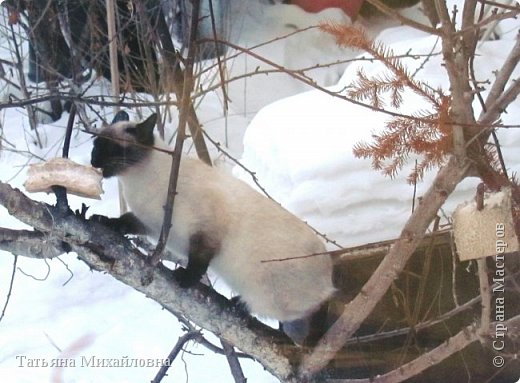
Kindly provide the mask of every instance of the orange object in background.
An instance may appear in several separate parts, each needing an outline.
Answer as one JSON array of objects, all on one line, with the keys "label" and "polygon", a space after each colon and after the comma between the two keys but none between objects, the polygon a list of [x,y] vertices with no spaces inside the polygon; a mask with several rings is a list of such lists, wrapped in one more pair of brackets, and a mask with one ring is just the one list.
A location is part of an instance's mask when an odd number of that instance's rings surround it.
[{"label": "orange object in background", "polygon": [[316,13],[321,11],[327,8],[339,8],[343,10],[347,15],[353,19],[355,19],[359,12],[364,0],[291,0],[290,3],[300,6],[303,9],[308,12]]}]

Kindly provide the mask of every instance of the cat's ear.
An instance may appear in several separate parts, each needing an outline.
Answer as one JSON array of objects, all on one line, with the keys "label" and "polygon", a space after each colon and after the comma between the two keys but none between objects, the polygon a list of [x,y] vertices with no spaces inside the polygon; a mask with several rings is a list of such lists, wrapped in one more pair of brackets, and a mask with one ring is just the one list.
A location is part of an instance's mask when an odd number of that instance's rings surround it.
[{"label": "cat's ear", "polygon": [[137,137],[138,141],[144,144],[153,145],[154,140],[153,136],[153,132],[157,121],[157,114],[153,113],[155,114],[150,115],[146,120],[136,125]]},{"label": "cat's ear", "polygon": [[111,124],[113,124],[120,121],[129,121],[129,116],[127,112],[125,111],[120,111],[118,112],[117,112],[115,116],[114,116]]}]

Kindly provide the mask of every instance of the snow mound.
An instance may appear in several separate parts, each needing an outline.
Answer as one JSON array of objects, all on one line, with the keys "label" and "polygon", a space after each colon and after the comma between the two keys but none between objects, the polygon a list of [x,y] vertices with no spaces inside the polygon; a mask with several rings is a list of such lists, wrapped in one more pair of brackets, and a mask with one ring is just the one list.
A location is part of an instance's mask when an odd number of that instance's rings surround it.
[{"label": "snow mound", "polygon": [[[282,205],[343,246],[359,245],[396,237],[410,214],[414,197],[414,186],[407,183],[406,179],[415,164],[413,157],[395,178],[391,179],[372,169],[370,160],[356,158],[351,149],[361,141],[370,142],[374,133],[380,133],[391,116],[349,102],[319,90],[314,90],[275,102],[262,109],[251,122],[245,134],[242,164],[256,174],[260,184]],[[407,27],[399,27],[384,33],[380,40],[391,42],[387,45],[397,54],[409,54],[403,61],[411,73],[416,73],[415,78],[449,94],[447,75],[443,68],[440,42],[436,37],[428,36]],[[475,63],[476,79],[494,79],[493,72],[500,68],[515,41],[507,40],[485,43],[480,47]],[[347,68],[337,85],[327,90],[340,93],[354,81],[361,67],[368,77],[388,72],[383,63],[365,60],[354,63]],[[515,148],[520,142],[520,133],[513,129],[503,129],[499,134],[506,162],[515,171],[520,167],[520,156]],[[458,203],[473,197],[477,179],[468,179],[459,185],[444,207],[448,215]],[[420,96],[405,90],[403,106],[394,112],[406,114],[428,109],[429,105]],[[513,124],[520,111],[518,103],[510,106],[503,118],[503,124]],[[417,186],[416,196],[423,194],[436,174],[430,171]],[[253,185],[250,175],[238,167],[233,171],[241,178]],[[479,106],[475,104],[475,109],[479,114]]]}]

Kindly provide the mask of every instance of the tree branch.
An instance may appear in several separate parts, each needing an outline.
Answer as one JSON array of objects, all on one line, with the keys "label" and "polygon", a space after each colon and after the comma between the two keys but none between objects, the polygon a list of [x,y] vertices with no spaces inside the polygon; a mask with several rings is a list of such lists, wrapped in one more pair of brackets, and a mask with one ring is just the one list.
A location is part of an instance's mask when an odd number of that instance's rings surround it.
[{"label": "tree branch", "polygon": [[[440,0],[435,0],[435,4],[440,18],[442,34],[442,48],[446,69],[450,84],[452,107],[450,118],[458,122],[470,123],[474,123],[474,116],[471,104],[472,93],[469,83],[469,69],[467,56],[468,50],[464,45],[464,40],[461,38],[455,38],[455,27],[451,20],[447,7],[444,1]],[[453,141],[454,153],[461,159],[465,156],[466,148],[465,144],[464,127],[460,125],[453,125]]]},{"label": "tree branch", "polygon": [[310,355],[304,356],[299,373],[304,376],[313,375],[325,366],[343,346],[346,342],[355,332],[372,311],[376,304],[384,295],[392,283],[403,269],[406,263],[423,237],[425,232],[440,208],[459,182],[464,179],[470,166],[467,161],[459,162],[456,157],[450,157],[449,161],[438,173],[430,188],[423,197],[421,204],[412,214],[403,229],[399,238],[394,244],[379,266],[362,288],[361,292],[349,303],[345,307],[344,312],[323,337]]},{"label": "tree branch", "polygon": [[[464,349],[479,339],[478,328],[474,325],[469,325],[437,347],[392,371],[374,378],[362,379],[332,380],[333,383],[398,383],[411,378],[415,376],[434,365],[439,363],[454,354]],[[520,326],[520,316],[516,316],[506,321],[501,323],[508,328],[510,335],[514,333],[513,328]],[[489,334],[498,323],[493,321],[487,329],[486,333]]]},{"label": "tree branch", "polygon": [[[184,98],[184,88],[190,85],[185,82],[186,75],[185,70],[193,70],[186,66],[184,70],[181,68],[176,51],[171,38],[168,26],[159,1],[155,0],[153,1],[147,1],[145,5],[148,7],[148,11],[155,16],[155,26],[161,45],[159,48],[164,59],[167,64],[166,69],[169,73],[174,86],[174,90],[179,106]],[[202,132],[202,128],[197,115],[191,98],[186,110],[187,116],[187,122],[198,157],[204,162],[211,166],[212,162]],[[195,30],[198,23],[198,17],[196,20],[192,20],[192,29]],[[191,45],[191,49],[195,49],[195,39]],[[190,61],[190,52],[187,61]],[[153,12],[150,8],[154,8]]]},{"label": "tree branch", "polygon": [[434,35],[440,35],[440,31],[435,28],[418,22],[412,19],[406,17],[402,15],[396,10],[390,7],[385,4],[380,0],[365,0],[372,5],[384,14],[389,16],[401,22],[401,24],[409,26],[421,31]]},{"label": "tree branch", "polygon": [[233,345],[232,345],[224,340],[221,340],[222,346],[231,371],[232,375],[234,379],[235,383],[246,383],[247,381],[243,373],[243,371],[237,356],[234,349]]},{"label": "tree branch", "polygon": [[479,123],[486,125],[490,124],[494,121],[499,118],[500,114],[517,98],[520,93],[520,78],[513,80],[511,86],[498,97],[489,107],[486,113],[479,119]]},{"label": "tree branch", "polygon": [[184,345],[190,341],[194,340],[198,341],[202,336],[200,332],[194,331],[190,331],[178,339],[176,344],[168,356],[167,359],[170,364],[162,366],[151,383],[160,383],[165,376],[169,368],[178,355],[183,349]]},{"label": "tree branch", "polygon": [[[297,355],[293,348],[284,346],[290,344],[290,340],[281,333],[261,323],[254,318],[240,316],[236,309],[228,300],[205,285],[199,284],[195,288],[185,289],[181,288],[172,280],[171,271],[162,265],[152,268],[140,252],[135,249],[128,240],[112,232],[108,228],[71,213],[64,216],[53,206],[33,201],[18,190],[0,181],[0,204],[5,206],[11,215],[43,232],[43,236],[49,236],[56,246],[63,241],[68,243],[79,258],[93,269],[105,272],[157,302],[176,316],[189,319],[202,328],[212,332],[226,341],[253,356],[270,372],[284,382],[295,382],[291,363]],[[13,238],[25,236],[31,241],[35,241],[41,235],[28,232],[14,232],[3,230],[3,236]],[[30,246],[16,247],[20,253],[28,251],[22,255],[40,258],[41,254],[33,254]],[[143,284],[143,274],[149,274],[153,277],[148,285]],[[48,254],[56,254],[63,250],[59,247]]]},{"label": "tree branch", "polygon": [[14,280],[17,268],[18,255],[14,253],[14,259],[12,269],[11,277],[8,290],[6,297],[6,299],[1,312],[0,315],[0,322],[2,321],[5,315],[7,308],[9,304],[14,284]]},{"label": "tree branch", "polygon": [[494,122],[505,107],[504,105],[498,105],[497,101],[503,93],[507,83],[510,79],[513,72],[520,60],[520,35],[517,35],[516,42],[501,68],[498,72],[485,101],[485,108],[479,118],[479,123],[484,124]]},{"label": "tree branch", "polygon": [[17,255],[25,256],[30,253],[33,258],[48,259],[56,257],[64,253],[63,243],[59,240],[41,232],[24,230],[13,230],[5,228],[0,228],[0,249],[11,253]]},{"label": "tree branch", "polygon": [[151,265],[156,265],[161,259],[162,253],[166,246],[172,224],[172,219],[175,197],[177,193],[177,184],[184,141],[186,137],[186,129],[188,122],[191,108],[193,106],[191,98],[194,83],[193,72],[195,57],[195,48],[199,16],[200,0],[194,0],[192,6],[190,38],[187,58],[180,101],[179,114],[179,121],[174,151],[172,158],[168,189],[166,201],[164,208],[164,215],[163,222],[157,246],[150,259]]}]

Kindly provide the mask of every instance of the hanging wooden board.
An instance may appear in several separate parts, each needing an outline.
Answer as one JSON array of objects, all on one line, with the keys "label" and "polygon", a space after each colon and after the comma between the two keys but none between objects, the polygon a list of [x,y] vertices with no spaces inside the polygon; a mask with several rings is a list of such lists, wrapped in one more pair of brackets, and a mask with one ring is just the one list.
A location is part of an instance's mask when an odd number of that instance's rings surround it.
[{"label": "hanging wooden board", "polygon": [[485,196],[483,209],[479,211],[475,200],[458,206],[453,215],[453,228],[456,246],[460,261],[482,258],[499,254],[511,253],[519,250],[519,243],[514,228],[512,213],[511,198],[511,188],[506,188],[497,193],[491,193]]}]

